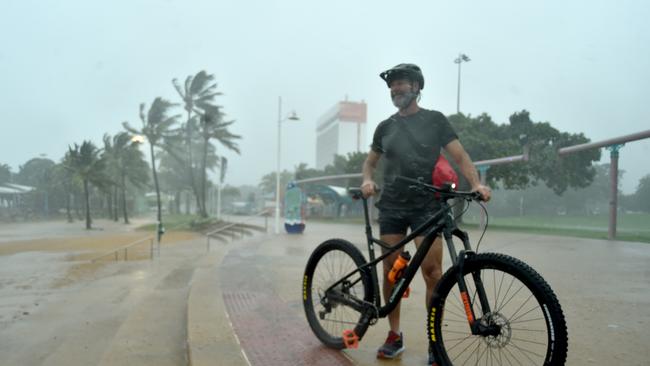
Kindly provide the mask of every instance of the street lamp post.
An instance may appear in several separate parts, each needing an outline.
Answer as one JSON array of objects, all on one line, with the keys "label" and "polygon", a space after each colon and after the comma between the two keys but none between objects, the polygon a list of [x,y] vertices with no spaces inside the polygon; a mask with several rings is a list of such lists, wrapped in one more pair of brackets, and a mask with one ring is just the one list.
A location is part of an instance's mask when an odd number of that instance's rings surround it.
[{"label": "street lamp post", "polygon": [[461,113],[460,112],[460,93],[461,71],[461,66],[462,62],[469,62],[470,58],[466,55],[462,53],[459,53],[459,55],[454,61],[454,63],[458,64],[458,74],[457,95],[457,114]]},{"label": "street lamp post", "polygon": [[277,154],[276,179],[275,211],[275,233],[278,234],[280,233],[280,191],[281,157],[281,125],[283,121],[290,120],[297,121],[299,119],[294,112],[286,118],[282,119],[282,101],[281,97],[278,97],[278,111]]}]

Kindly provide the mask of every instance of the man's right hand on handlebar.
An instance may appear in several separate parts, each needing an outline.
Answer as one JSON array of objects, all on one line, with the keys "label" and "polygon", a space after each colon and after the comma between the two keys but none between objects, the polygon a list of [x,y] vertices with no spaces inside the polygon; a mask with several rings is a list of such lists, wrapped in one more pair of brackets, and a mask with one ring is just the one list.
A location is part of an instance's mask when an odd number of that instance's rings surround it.
[{"label": "man's right hand on handlebar", "polygon": [[372,180],[366,180],[362,183],[361,188],[364,198],[367,198],[376,194],[377,192],[377,187],[374,181]]}]

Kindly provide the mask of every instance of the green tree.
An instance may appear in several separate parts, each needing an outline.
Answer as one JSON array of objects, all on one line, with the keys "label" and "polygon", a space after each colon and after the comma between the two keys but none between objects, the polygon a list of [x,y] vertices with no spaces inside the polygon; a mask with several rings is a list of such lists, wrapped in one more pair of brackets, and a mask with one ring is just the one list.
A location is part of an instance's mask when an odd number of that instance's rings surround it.
[{"label": "green tree", "polygon": [[104,156],[110,169],[114,173],[111,181],[115,186],[119,188],[121,195],[121,205],[124,223],[129,224],[127,205],[127,183],[137,187],[143,187],[148,183],[149,177],[147,172],[149,168],[143,154],[132,140],[133,136],[126,132],[121,132],[111,138],[108,134],[104,135]]},{"label": "green tree", "polygon": [[[218,107],[212,105],[206,104],[201,115],[201,131],[203,151],[202,150],[201,175],[201,196],[202,206],[201,216],[207,217],[206,202],[207,168],[208,170],[208,153],[212,145],[210,140],[214,139],[224,147],[239,154],[240,150],[234,140],[240,139],[242,137],[229,132],[228,127],[235,121],[223,121],[223,114]],[[222,173],[225,173],[225,167],[222,163]]]},{"label": "green tree", "polygon": [[506,188],[524,188],[541,180],[559,195],[569,187],[587,187],[596,175],[592,164],[600,159],[600,149],[595,149],[560,157],[556,152],[560,148],[590,142],[583,134],[571,134],[554,129],[549,122],[533,122],[528,111],[524,110],[510,116],[508,124],[497,124],[485,113],[474,118],[460,114],[450,116],[449,120],[458,134],[463,145],[470,155],[473,161],[477,161],[521,154],[525,144],[530,150],[530,160],[526,163],[505,164],[491,167],[488,176],[488,183],[494,186],[497,181],[501,181]]},{"label": "green tree", "polygon": [[[178,175],[175,179],[166,174],[166,178],[170,180],[175,186],[179,186],[177,181],[183,181],[181,186],[191,192],[196,200],[197,213],[201,215],[201,209],[203,205],[202,197],[192,184],[192,177],[202,177],[201,168],[202,164],[196,164],[190,165],[187,150],[187,140],[184,133],[185,129],[180,129],[166,137],[162,146],[164,150],[161,161],[161,168],[164,161],[170,173]],[[192,156],[202,156],[206,151],[205,160],[206,169],[212,169],[220,164],[220,160],[216,153],[215,145],[210,143],[206,145],[200,132],[200,116],[195,114],[190,121],[192,125]],[[174,159],[173,163],[170,159]]]},{"label": "green tree", "polygon": [[650,213],[650,175],[647,175],[641,178],[639,182],[636,190],[633,196],[636,203],[638,209],[644,212]]},{"label": "green tree", "polygon": [[[272,193],[275,197],[276,187],[276,172],[272,172],[263,176],[258,186],[265,194]],[[293,178],[293,173],[286,170],[283,170],[280,175],[280,190],[283,191],[286,186]]]},{"label": "green tree", "polygon": [[324,175],[323,171],[308,167],[307,163],[301,163],[294,168],[294,179],[299,180],[317,177]]},{"label": "green tree", "polygon": [[171,128],[177,122],[178,115],[169,116],[169,110],[175,105],[160,97],[156,97],[147,111],[144,103],[140,104],[140,111],[139,116],[143,127],[139,130],[130,126],[128,122],[123,123],[124,128],[131,133],[145,136],[149,143],[152,172],[156,192],[157,204],[157,219],[159,224],[162,225],[162,214],[159,182],[156,170],[156,161],[154,147],[160,147],[164,138],[168,136],[172,133]]},{"label": "green tree", "polygon": [[91,229],[92,223],[90,209],[90,183],[101,188],[108,180],[105,171],[105,160],[100,157],[101,152],[91,141],[85,141],[80,145],[76,144],[68,149],[68,156],[63,160],[70,164],[65,167],[69,169],[82,181],[85,201],[86,229]]},{"label": "green tree", "polygon": [[56,189],[64,199],[64,205],[66,212],[66,216],[69,223],[74,222],[71,209],[72,198],[77,191],[81,190],[81,183],[72,170],[67,168],[72,165],[70,154],[66,154],[63,158],[61,162],[54,167],[52,176],[53,178],[53,184]]},{"label": "green tree", "polygon": [[19,167],[19,171],[16,175],[15,180],[16,183],[33,187],[36,189],[27,195],[26,205],[29,209],[37,212],[41,212],[44,216],[48,216],[51,208],[53,208],[52,201],[57,196],[52,194],[52,175],[55,162],[46,158],[34,158]]},{"label": "green tree", "polygon": [[0,184],[10,182],[12,174],[11,169],[8,164],[0,164]]},{"label": "green tree", "polygon": [[216,91],[217,85],[214,81],[215,77],[205,71],[201,71],[194,75],[187,76],[183,86],[175,77],[172,81],[173,86],[183,101],[187,117],[186,121],[183,127],[185,134],[185,141],[187,157],[187,161],[190,168],[189,173],[190,182],[195,196],[198,208],[201,213],[205,211],[195,176],[196,163],[194,160],[193,141],[193,137],[195,133],[195,123],[192,124],[193,114],[201,114],[208,109],[216,107],[214,104],[214,98],[222,93]]}]

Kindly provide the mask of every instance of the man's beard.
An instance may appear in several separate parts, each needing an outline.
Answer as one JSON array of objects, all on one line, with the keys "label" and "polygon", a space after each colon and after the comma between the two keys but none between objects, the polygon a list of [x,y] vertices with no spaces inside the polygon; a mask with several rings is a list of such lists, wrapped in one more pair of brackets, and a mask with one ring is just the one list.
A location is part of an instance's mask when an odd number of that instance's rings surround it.
[{"label": "man's beard", "polygon": [[412,101],[416,99],[418,95],[418,93],[410,91],[406,92],[393,95],[392,96],[392,101],[395,106],[399,109],[401,110],[407,108],[412,102]]}]

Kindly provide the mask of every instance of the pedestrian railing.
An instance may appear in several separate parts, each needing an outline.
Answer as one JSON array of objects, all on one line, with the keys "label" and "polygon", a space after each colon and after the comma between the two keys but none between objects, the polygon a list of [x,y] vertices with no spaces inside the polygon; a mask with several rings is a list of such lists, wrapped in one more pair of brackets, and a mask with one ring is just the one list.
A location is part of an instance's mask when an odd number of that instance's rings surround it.
[{"label": "pedestrian railing", "polygon": [[[128,251],[135,246],[145,242],[149,241],[149,255],[152,260],[154,256],[154,236],[147,236],[147,237],[140,239],[117,248],[103,254],[92,259],[91,258],[91,262],[94,262],[102,258],[110,256],[114,256],[115,261],[118,261],[120,257],[120,253],[123,253],[122,258],[123,256],[124,261],[128,261]],[[158,244],[157,252],[160,253],[160,247]]]},{"label": "pedestrian railing", "polygon": [[243,238],[247,231],[248,230],[258,230],[261,228],[247,223],[261,216],[263,216],[265,220],[264,227],[264,232],[268,232],[268,222],[269,210],[263,210],[253,215],[245,220],[227,224],[209,232],[205,233],[206,237],[206,248],[209,252],[211,243],[210,241],[211,237],[216,237],[223,241],[225,241],[227,237],[233,241],[238,237]]}]

